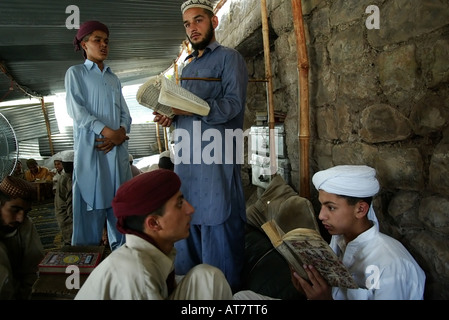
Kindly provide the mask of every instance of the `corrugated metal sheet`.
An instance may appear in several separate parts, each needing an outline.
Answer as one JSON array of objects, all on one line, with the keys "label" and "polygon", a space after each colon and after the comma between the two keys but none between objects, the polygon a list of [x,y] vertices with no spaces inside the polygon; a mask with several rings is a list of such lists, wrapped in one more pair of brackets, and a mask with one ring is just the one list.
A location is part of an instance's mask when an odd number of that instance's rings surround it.
[{"label": "corrugated metal sheet", "polygon": [[[0,111],[10,123],[14,130],[19,144],[19,158],[25,159],[32,157],[39,159],[51,157],[52,155],[43,113],[42,109],[40,104],[30,104],[28,105],[20,105],[5,107],[0,107]],[[158,153],[156,127],[154,122],[132,124],[131,128],[129,146],[130,153],[136,158],[148,156]],[[63,128],[60,132],[55,114],[54,103],[45,103],[52,133],[51,138],[54,153],[69,149],[73,149],[73,127],[69,126]],[[130,104],[130,108],[133,118],[146,117],[153,112],[150,109],[137,105]],[[161,143],[164,145],[163,139],[164,135],[163,129],[161,126],[159,132]]]},{"label": "corrugated metal sheet", "polygon": [[[130,138],[128,143],[129,147],[129,152],[136,158],[144,157],[158,154],[157,144],[156,123],[148,123],[146,124],[133,124],[131,127],[131,131],[129,135]],[[73,127],[65,127],[65,132],[60,134],[52,135],[52,139],[55,154],[64,150],[73,149]],[[39,138],[38,141],[40,155],[44,158],[51,157],[50,146],[48,139],[44,138]],[[164,145],[163,136],[163,130],[160,126],[159,136],[160,135],[162,145]]]},{"label": "corrugated metal sheet", "polygon": [[[48,135],[45,119],[41,104],[22,104],[24,105],[19,105],[4,107],[0,107],[0,111],[8,120],[14,129],[18,142],[41,137],[47,137]],[[53,103],[44,103],[50,125],[51,133],[59,133],[58,123],[57,122]]]},{"label": "corrugated metal sheet", "polygon": [[[14,0],[12,1],[0,1],[0,102],[28,98],[29,94],[39,97],[64,92],[64,74],[71,65],[82,63],[83,59],[80,52],[75,52],[72,43],[77,30],[67,28],[66,20],[74,11],[65,12],[69,6],[74,5],[79,9],[79,18],[81,23],[88,20],[100,20],[110,28],[110,53],[106,62],[117,75],[124,86],[135,83],[142,83],[151,76],[165,72],[177,57],[185,37],[180,7],[184,0],[128,0],[111,2],[106,0],[59,0]],[[0,112],[5,113],[12,124],[18,136],[20,158],[25,159],[31,157],[41,159],[52,155],[41,104],[37,103],[10,107],[0,107]],[[140,124],[133,120],[130,143],[130,151],[135,158],[158,153],[154,123]],[[53,103],[45,103],[48,112],[54,153],[70,148],[73,143],[71,132],[59,132]],[[134,120],[139,120],[151,111],[130,100],[129,107]],[[211,0],[215,6],[220,0]],[[159,134],[163,137],[163,128]]]},{"label": "corrugated metal sheet", "polygon": [[[75,5],[79,12],[80,23],[89,20],[100,20],[110,28],[110,53],[106,62],[119,77],[124,85],[136,80],[156,75],[168,69],[180,52],[181,44],[185,37],[180,6],[184,0],[127,0],[123,1],[91,0],[13,0],[11,1],[0,1],[0,63],[6,67],[7,75],[0,72],[0,101],[8,101],[26,98],[25,94],[20,88],[37,96],[46,96],[65,91],[63,81],[66,70],[72,65],[82,63],[83,59],[80,52],[75,52],[72,42],[77,30],[68,28],[67,21],[72,24],[74,11],[65,11],[70,6]],[[219,0],[213,0],[215,5]]]},{"label": "corrugated metal sheet", "polygon": [[[48,133],[42,105],[39,103],[37,104],[26,104],[4,107],[0,107],[0,111],[9,121],[16,135],[19,146],[19,158],[27,158],[34,157],[38,160],[40,158],[39,147],[39,139],[43,139],[48,141]],[[59,129],[56,117],[53,103],[44,103],[45,109],[47,113],[50,129],[52,133],[57,134],[59,133]]]}]

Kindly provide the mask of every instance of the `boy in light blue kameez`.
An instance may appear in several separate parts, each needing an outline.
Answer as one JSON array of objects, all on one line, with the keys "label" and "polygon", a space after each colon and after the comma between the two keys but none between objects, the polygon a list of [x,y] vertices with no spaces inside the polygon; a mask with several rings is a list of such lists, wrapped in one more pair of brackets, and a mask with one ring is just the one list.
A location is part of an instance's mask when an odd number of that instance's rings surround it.
[{"label": "boy in light blue kameez", "polygon": [[127,135],[130,131],[132,121],[129,110],[122,93],[119,79],[104,62],[108,55],[109,49],[109,30],[105,25],[97,21],[88,21],[83,24],[78,31],[74,41],[76,51],[82,49],[86,62],[70,67],[65,75],[66,99],[68,115],[73,118],[74,158],[73,187],[73,228],[72,245],[99,245],[102,239],[103,229],[106,222],[110,247],[113,251],[124,243],[124,236],[117,231],[115,218],[111,204],[117,190],[121,184],[132,178],[128,157],[128,139]]}]

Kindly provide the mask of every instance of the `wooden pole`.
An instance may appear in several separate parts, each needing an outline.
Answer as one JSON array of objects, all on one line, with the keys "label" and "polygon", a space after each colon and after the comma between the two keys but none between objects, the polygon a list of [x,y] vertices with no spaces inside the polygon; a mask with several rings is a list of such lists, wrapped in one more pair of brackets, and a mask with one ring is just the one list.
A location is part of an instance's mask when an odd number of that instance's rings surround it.
[{"label": "wooden pole", "polygon": [[272,175],[276,174],[277,170],[277,160],[274,130],[275,127],[274,118],[273,87],[272,82],[271,64],[270,55],[269,32],[267,7],[266,4],[266,0],[261,0],[261,13],[262,25],[263,41],[264,51],[265,69],[265,73],[267,81],[267,98],[269,111],[268,112],[269,136],[270,170],[270,174]]},{"label": "wooden pole", "polygon": [[54,149],[52,140],[51,135],[51,129],[48,116],[47,110],[44,102],[44,98],[43,97],[39,100],[41,100],[41,106],[43,113],[46,126],[50,149],[51,155],[54,155]]},{"label": "wooden pole", "polygon": [[309,126],[309,89],[308,80],[309,66],[304,28],[301,0],[292,0],[292,13],[296,38],[298,65],[299,71],[299,105],[298,120],[300,165],[299,169],[300,189],[299,195],[310,199],[309,146],[310,135]]},{"label": "wooden pole", "polygon": [[168,147],[168,139],[167,128],[165,127],[163,128],[164,138],[164,142],[165,150],[169,150]]},{"label": "wooden pole", "polygon": [[156,122],[156,131],[157,141],[159,153],[162,153],[162,147],[160,139],[160,136],[159,123]]}]

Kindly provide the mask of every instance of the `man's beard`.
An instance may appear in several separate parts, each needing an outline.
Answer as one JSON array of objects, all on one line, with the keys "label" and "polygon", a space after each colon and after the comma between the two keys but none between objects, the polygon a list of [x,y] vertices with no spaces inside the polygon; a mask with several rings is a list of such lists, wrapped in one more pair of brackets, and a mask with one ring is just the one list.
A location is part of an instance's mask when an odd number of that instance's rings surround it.
[{"label": "man's beard", "polygon": [[15,231],[19,226],[19,224],[15,224],[14,226],[6,225],[4,225],[3,222],[0,226],[0,234],[6,235]]},{"label": "man's beard", "polygon": [[196,50],[204,50],[209,44],[213,38],[214,35],[213,30],[212,22],[210,22],[210,27],[205,36],[203,40],[195,44],[190,40],[190,37],[188,37],[189,41],[191,44],[193,49]]}]

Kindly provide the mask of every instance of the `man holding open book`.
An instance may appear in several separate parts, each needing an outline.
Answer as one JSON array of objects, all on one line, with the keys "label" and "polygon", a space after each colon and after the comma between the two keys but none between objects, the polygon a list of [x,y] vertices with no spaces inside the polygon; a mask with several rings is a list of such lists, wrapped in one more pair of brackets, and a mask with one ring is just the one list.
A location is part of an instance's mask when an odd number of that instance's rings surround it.
[{"label": "man holding open book", "polygon": [[[167,117],[157,113],[154,121],[164,126],[174,125],[175,152],[174,156],[175,170],[182,182],[182,191],[188,201],[192,204],[196,211],[192,221],[189,238],[176,242],[177,256],[175,262],[176,274],[185,274],[194,266],[201,263],[208,263],[223,270],[234,291],[242,285],[240,278],[244,261],[244,237],[246,217],[245,202],[241,177],[241,162],[238,157],[236,146],[243,141],[243,125],[248,78],[247,68],[244,59],[236,50],[222,46],[216,41],[214,29],[218,26],[218,18],[214,15],[211,3],[207,0],[190,0],[182,3],[183,22],[187,36],[194,50],[186,59],[192,59],[182,70],[181,86],[207,102],[211,111],[205,116],[174,109],[175,116],[172,120]],[[228,144],[224,142],[229,133],[236,134]]]}]

